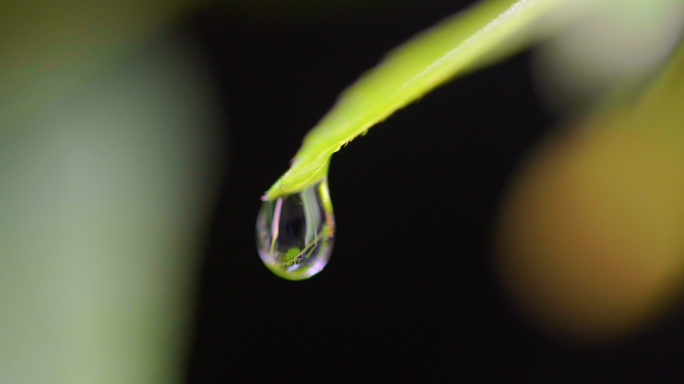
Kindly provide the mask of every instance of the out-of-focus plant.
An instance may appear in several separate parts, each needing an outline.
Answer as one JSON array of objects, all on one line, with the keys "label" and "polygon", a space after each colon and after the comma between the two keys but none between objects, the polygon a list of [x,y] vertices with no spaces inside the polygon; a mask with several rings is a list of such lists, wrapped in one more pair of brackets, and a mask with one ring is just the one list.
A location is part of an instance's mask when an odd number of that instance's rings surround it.
[{"label": "out-of-focus plant", "polygon": [[633,94],[625,102],[604,104],[583,119],[559,129],[539,145],[513,179],[504,204],[497,234],[498,265],[505,287],[522,312],[550,334],[571,343],[603,342],[635,335],[646,326],[652,326],[681,298],[684,272],[684,126],[684,50],[680,47],[669,63],[638,97]]}]

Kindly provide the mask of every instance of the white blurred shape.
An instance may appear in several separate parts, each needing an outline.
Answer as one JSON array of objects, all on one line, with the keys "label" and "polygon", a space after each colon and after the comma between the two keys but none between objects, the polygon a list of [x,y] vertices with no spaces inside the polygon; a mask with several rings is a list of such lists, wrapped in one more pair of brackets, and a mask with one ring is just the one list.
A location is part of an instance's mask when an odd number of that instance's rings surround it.
[{"label": "white blurred shape", "polygon": [[684,21],[684,2],[677,0],[623,0],[606,2],[603,7],[585,17],[539,47],[535,55],[535,74],[537,88],[552,110],[576,112],[588,106],[616,88],[638,80],[667,58],[679,41]]}]

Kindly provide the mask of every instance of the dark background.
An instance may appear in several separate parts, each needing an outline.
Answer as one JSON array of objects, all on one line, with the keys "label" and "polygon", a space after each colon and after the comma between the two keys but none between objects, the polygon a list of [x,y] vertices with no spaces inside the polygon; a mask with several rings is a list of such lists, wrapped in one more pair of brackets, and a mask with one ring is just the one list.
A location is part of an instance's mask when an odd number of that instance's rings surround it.
[{"label": "dark background", "polygon": [[530,77],[530,52],[525,52],[493,67],[445,85],[371,130],[367,136],[355,140],[332,158],[329,180],[337,224],[336,243],[330,263],[320,274],[307,281],[293,282],[278,278],[262,265],[255,248],[254,225],[262,193],[286,170],[304,135],[332,105],[339,92],[380,60],[383,54],[419,31],[462,8],[469,2],[434,1],[391,4],[294,20],[265,21],[210,9],[192,14],[181,24],[203,50],[229,117],[226,129],[229,139],[229,169],[207,240],[194,342],[192,346],[188,383],[202,383],[286,381],[353,382],[481,382],[489,379],[552,382],[662,382],[682,378],[684,329],[681,315],[634,340],[602,346],[570,347],[557,344],[526,324],[506,300],[494,274],[491,244],[498,206],[508,180],[526,152],[552,128],[554,120],[537,101]]}]

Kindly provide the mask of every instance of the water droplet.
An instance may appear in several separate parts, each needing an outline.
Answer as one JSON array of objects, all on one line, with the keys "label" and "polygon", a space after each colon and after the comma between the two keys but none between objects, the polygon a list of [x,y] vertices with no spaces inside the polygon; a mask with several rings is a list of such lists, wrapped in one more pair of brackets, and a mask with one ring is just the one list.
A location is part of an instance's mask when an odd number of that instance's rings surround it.
[{"label": "water droplet", "polygon": [[322,270],[328,262],[333,245],[334,227],[334,217],[326,177],[322,181],[297,193],[281,197],[274,200],[263,202],[257,218],[256,231],[257,248],[260,256],[265,265],[273,272],[280,277],[291,280],[299,280],[309,278]]}]

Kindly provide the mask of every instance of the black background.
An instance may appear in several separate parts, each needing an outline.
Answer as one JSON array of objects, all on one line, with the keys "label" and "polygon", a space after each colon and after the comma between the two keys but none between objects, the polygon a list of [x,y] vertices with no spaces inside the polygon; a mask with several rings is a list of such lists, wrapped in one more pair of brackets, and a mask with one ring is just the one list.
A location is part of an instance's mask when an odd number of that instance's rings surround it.
[{"label": "black background", "polygon": [[229,170],[207,240],[196,326],[188,376],[189,383],[313,381],[324,382],[469,382],[522,380],[526,382],[662,382],[678,378],[684,364],[682,315],[635,340],[593,348],[572,348],[554,343],[519,318],[497,284],[490,247],[498,206],[508,180],[526,152],[552,128],[553,121],[536,100],[530,76],[528,51],[493,67],[449,83],[372,129],[367,136],[357,139],[333,157],[329,179],[337,223],[336,243],[330,263],[319,275],[302,282],[283,281],[264,268],[255,250],[254,225],[262,193],[286,170],[304,135],[331,106],[340,91],[378,61],[389,49],[446,16],[463,8],[466,2],[443,2],[389,4],[372,10],[329,14],[305,21],[263,22],[209,9],[188,17],[187,28],[207,56],[229,118]]}]

